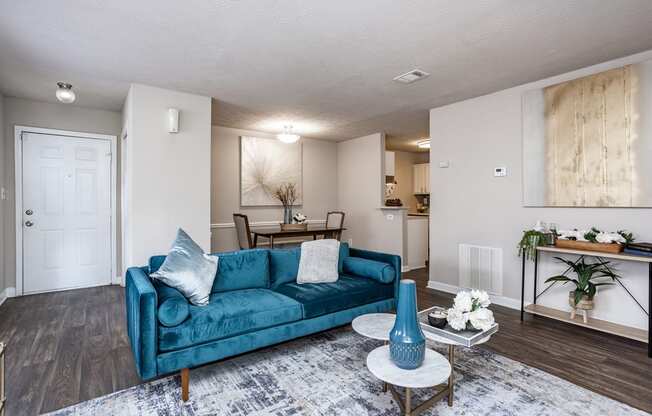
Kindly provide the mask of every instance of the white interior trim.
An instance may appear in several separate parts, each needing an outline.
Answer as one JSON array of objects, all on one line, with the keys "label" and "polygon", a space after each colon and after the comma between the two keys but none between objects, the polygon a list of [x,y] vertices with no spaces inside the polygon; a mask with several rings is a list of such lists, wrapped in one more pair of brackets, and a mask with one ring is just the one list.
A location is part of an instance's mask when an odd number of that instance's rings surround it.
[{"label": "white interior trim", "polygon": [[22,229],[23,195],[22,188],[22,133],[35,133],[87,139],[104,140],[111,142],[111,222],[111,284],[121,283],[116,281],[117,263],[117,214],[116,207],[117,185],[117,136],[100,134],[24,126],[16,125],[15,130],[15,200],[16,216],[15,220],[16,242],[16,258],[15,295],[19,296],[23,295],[23,252]]},{"label": "white interior trim", "polygon": [[14,297],[15,295],[15,288],[13,287],[7,287],[6,289],[1,292],[0,293],[0,306],[2,305],[7,298]]},{"label": "white interior trim", "polygon": [[[520,310],[520,300],[502,296],[490,294],[491,301],[495,304],[513,309]],[[457,286],[435,281],[430,280],[427,286],[428,288],[454,294],[458,293],[462,289]]]},{"label": "white interior trim", "polygon": [[[265,227],[278,226],[282,221],[258,221],[256,222],[250,222],[249,224],[250,228],[259,227]],[[235,228],[235,225],[232,221],[227,223],[215,223],[211,224],[211,229],[231,228]],[[326,220],[307,220],[306,222],[309,224],[325,224]]]}]

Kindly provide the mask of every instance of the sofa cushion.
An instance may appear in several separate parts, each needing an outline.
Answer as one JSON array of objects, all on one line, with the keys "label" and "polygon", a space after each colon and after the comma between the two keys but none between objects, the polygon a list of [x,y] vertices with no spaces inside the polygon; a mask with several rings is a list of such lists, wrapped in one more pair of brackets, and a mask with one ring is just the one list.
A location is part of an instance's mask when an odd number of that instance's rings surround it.
[{"label": "sofa cushion", "polygon": [[165,260],[166,259],[166,255],[158,255],[150,257],[149,262],[149,272],[150,274],[155,272],[158,271],[161,266]]},{"label": "sofa cushion", "polygon": [[159,351],[172,351],[199,344],[247,333],[265,328],[296,321],[302,319],[302,309],[299,303],[283,295],[267,289],[246,289],[212,294],[208,305],[201,307],[189,305],[189,318],[180,325],[173,327],[166,327],[159,324],[158,337]]},{"label": "sofa cushion", "polygon": [[344,273],[343,266],[344,260],[350,256],[350,249],[348,243],[344,242],[341,242],[340,245],[338,263],[338,270],[340,274]]},{"label": "sofa cushion", "polygon": [[179,291],[172,287],[170,287],[155,279],[152,280],[157,293],[158,305],[157,315],[159,323],[165,326],[175,326],[180,324],[189,316],[189,303],[185,296]]},{"label": "sofa cushion", "polygon": [[251,250],[243,250],[235,252],[218,254],[219,260],[216,278],[213,283],[212,293],[223,292],[242,289],[265,288],[269,288],[269,250],[263,249],[255,249]]},{"label": "sofa cushion", "polygon": [[270,250],[269,254],[270,258],[270,278],[271,288],[276,288],[282,284],[296,281],[300,257],[300,247],[288,249],[278,249]]},{"label": "sofa cushion", "polygon": [[344,272],[348,274],[374,279],[382,283],[391,283],[395,277],[395,272],[393,267],[389,264],[383,262],[356,257],[349,257],[344,260]]},{"label": "sofa cushion", "polygon": [[303,318],[306,319],[359,306],[381,300],[393,298],[394,292],[394,285],[381,283],[371,279],[347,275],[340,275],[338,281],[333,283],[299,284],[295,282],[281,285],[274,290],[301,303],[303,310]]}]

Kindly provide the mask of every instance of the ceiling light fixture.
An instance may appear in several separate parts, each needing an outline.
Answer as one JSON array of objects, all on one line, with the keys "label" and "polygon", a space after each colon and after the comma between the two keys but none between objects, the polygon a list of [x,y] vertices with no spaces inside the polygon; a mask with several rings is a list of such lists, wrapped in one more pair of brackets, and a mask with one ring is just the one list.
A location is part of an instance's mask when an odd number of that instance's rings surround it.
[{"label": "ceiling light fixture", "polygon": [[430,138],[426,139],[420,140],[417,142],[417,147],[421,149],[430,149]]},{"label": "ceiling light fixture", "polygon": [[72,85],[68,83],[61,82],[57,82],[56,98],[63,103],[72,103],[75,101],[76,97],[75,93],[72,90]]},{"label": "ceiling light fixture", "polygon": [[297,142],[300,138],[300,136],[292,133],[292,127],[291,125],[288,125],[284,126],[284,132],[279,134],[276,136],[278,140],[284,143],[289,144]]}]

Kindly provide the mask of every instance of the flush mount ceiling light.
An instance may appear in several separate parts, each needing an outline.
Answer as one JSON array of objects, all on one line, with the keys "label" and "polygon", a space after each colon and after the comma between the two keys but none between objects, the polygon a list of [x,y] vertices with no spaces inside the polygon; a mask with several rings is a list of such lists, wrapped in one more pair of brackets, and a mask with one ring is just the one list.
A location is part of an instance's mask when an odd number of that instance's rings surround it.
[{"label": "flush mount ceiling light", "polygon": [[75,101],[76,97],[75,93],[72,90],[72,85],[68,83],[61,82],[57,82],[58,87],[56,91],[56,96],[59,101],[63,103],[72,103]]},{"label": "flush mount ceiling light", "polygon": [[292,133],[292,127],[291,125],[288,125],[284,126],[284,132],[276,135],[277,139],[284,143],[285,143],[289,144],[297,142],[300,138],[300,136]]},{"label": "flush mount ceiling light", "polygon": [[421,149],[430,149],[430,138],[426,138],[428,139],[423,139],[418,141],[417,143],[417,147]]}]

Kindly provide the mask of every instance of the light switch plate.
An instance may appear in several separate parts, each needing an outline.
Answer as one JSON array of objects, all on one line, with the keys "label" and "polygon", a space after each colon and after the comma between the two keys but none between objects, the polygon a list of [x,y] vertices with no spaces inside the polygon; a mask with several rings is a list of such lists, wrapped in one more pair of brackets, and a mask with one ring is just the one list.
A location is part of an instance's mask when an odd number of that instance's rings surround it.
[{"label": "light switch plate", "polygon": [[386,219],[390,221],[394,220],[394,215],[392,214],[387,214],[386,217]]},{"label": "light switch plate", "polygon": [[494,176],[497,177],[503,177],[507,176],[507,168],[505,167],[495,167],[494,170]]},{"label": "light switch plate", "polygon": [[439,168],[449,168],[450,166],[450,162],[448,161],[439,161]]}]

